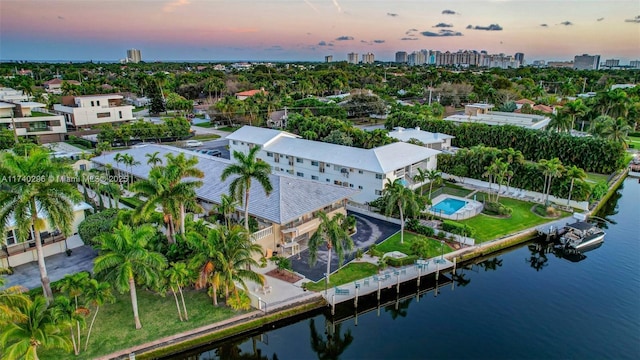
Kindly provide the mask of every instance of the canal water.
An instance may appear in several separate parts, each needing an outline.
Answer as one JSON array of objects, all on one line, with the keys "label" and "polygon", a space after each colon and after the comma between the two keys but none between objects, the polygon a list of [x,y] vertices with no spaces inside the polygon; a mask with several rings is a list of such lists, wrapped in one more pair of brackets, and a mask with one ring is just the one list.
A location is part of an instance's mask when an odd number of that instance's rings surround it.
[{"label": "canal water", "polygon": [[220,343],[213,344],[173,357],[179,359],[398,359],[447,358],[500,359],[639,359],[640,355],[640,186],[637,179],[628,178],[598,216],[605,219],[606,237],[603,245],[580,256],[561,256],[536,241],[471,264],[453,274],[423,280],[420,287],[415,284],[407,284],[397,293],[395,288],[387,289],[379,303],[375,296],[360,300],[357,311],[351,303],[337,308],[334,316],[327,310],[313,313]]}]

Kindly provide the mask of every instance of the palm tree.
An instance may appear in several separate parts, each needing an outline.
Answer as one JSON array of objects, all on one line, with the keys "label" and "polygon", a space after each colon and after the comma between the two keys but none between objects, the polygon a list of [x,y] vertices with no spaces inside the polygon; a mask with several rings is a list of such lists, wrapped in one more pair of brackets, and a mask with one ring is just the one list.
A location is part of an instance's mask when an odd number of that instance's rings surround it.
[{"label": "palm tree", "polygon": [[[20,286],[12,286],[8,288],[4,288],[5,284],[5,277],[0,277],[0,297],[0,328],[10,323],[24,321],[28,318],[18,309],[21,307],[27,306],[31,301],[27,294],[25,294],[28,290],[27,288]],[[0,274],[5,274],[8,270],[0,267]]]},{"label": "palm tree", "polygon": [[126,154],[122,156],[122,161],[124,165],[129,167],[129,174],[127,177],[127,185],[129,186],[130,182],[132,182],[134,178],[133,173],[133,169],[132,171],[133,166],[140,165],[140,162],[135,160],[133,156],[129,154]]},{"label": "palm tree", "polygon": [[[121,196],[123,195],[122,189],[116,183],[108,182],[99,186],[99,191],[101,197],[103,194],[107,195],[109,202],[109,208],[114,207],[118,210]],[[112,206],[112,199],[114,203]]]},{"label": "palm tree", "polygon": [[309,250],[309,261],[311,266],[315,265],[317,261],[317,253],[320,246],[326,244],[328,253],[327,257],[326,284],[330,283],[330,269],[332,253],[333,248],[338,256],[339,266],[343,264],[345,254],[352,251],[354,246],[353,240],[346,230],[342,225],[345,219],[344,215],[340,213],[336,214],[331,218],[324,212],[320,211],[318,215],[320,222],[316,231],[311,237],[308,242]]},{"label": "palm tree", "polygon": [[618,117],[616,120],[611,119],[605,123],[605,127],[603,130],[603,137],[610,140],[614,142],[621,143],[626,150],[628,147],[627,140],[628,134],[632,129],[624,118]]},{"label": "palm tree", "polygon": [[22,305],[18,309],[26,319],[25,321],[11,323],[4,327],[0,339],[0,344],[3,350],[3,359],[13,359],[38,360],[37,350],[41,347],[47,349],[52,349],[56,348],[68,351],[72,350],[72,345],[68,338],[61,334],[61,327],[56,322],[51,310],[48,308],[46,298],[37,295],[34,300]]},{"label": "palm tree", "polygon": [[78,325],[78,337],[81,323],[84,327],[85,321],[85,317],[89,314],[89,310],[83,307],[77,308],[73,303],[69,297],[63,296],[59,296],[55,299],[52,310],[52,313],[58,325],[68,327],[71,341],[75,355],[79,355],[80,349],[80,337],[76,338],[73,327],[74,323]]},{"label": "palm tree", "polygon": [[159,281],[159,274],[167,265],[167,259],[161,254],[148,249],[149,241],[157,232],[150,224],[145,224],[134,229],[121,223],[110,233],[97,236],[97,241],[101,244],[99,256],[94,259],[94,272],[97,276],[113,283],[116,289],[122,293],[128,289],[131,297],[134,319],[136,330],[142,327],[139,319],[136,289],[136,283],[143,285],[157,285]]},{"label": "palm tree", "polygon": [[168,282],[174,296],[178,310],[178,312],[181,322],[182,320],[182,313],[178,301],[176,294],[175,287],[179,291],[182,303],[182,310],[184,313],[184,319],[188,322],[188,314],[185,303],[182,288],[188,284],[191,280],[192,274],[189,268],[187,268],[186,264],[182,262],[177,262],[175,263],[171,263],[171,265],[165,272],[165,276]]},{"label": "palm tree", "polygon": [[[430,170],[425,170],[421,168],[417,168],[417,174],[414,175],[412,179],[415,182],[421,184],[425,182],[428,178],[427,172]],[[423,186],[421,186],[420,189],[420,194],[422,197],[423,193]],[[431,189],[431,185],[430,188],[429,197],[430,199]]]},{"label": "palm tree", "polygon": [[568,198],[567,203],[568,206],[571,200],[573,189],[575,179],[582,180],[586,178],[586,174],[584,170],[574,165],[573,165],[566,169],[566,176],[571,179],[571,181]]},{"label": "palm tree", "polygon": [[190,261],[190,267],[198,270],[199,276],[196,282],[196,288],[201,288],[210,284],[214,303],[217,306],[217,291],[220,285],[225,285],[225,298],[232,290],[238,299],[239,294],[235,286],[237,282],[247,291],[246,279],[264,285],[264,276],[249,269],[251,265],[258,266],[258,262],[252,256],[262,254],[262,248],[257,244],[251,242],[248,232],[242,227],[237,225],[230,227],[219,227],[210,229],[205,238],[198,234],[191,232],[187,234],[187,242],[194,251],[194,255]]},{"label": "palm tree", "polygon": [[268,197],[273,189],[269,177],[271,170],[270,165],[262,161],[256,160],[256,154],[260,151],[260,147],[255,146],[249,150],[248,155],[238,151],[234,151],[233,156],[237,163],[228,166],[223,172],[221,176],[223,182],[232,175],[237,175],[230,184],[230,192],[240,203],[244,205],[244,223],[245,229],[249,230],[249,197],[252,180],[255,179],[263,188]]},{"label": "palm tree", "polygon": [[553,129],[559,132],[570,132],[572,125],[572,118],[566,113],[561,111],[551,115],[551,118],[547,126],[548,129]]},{"label": "palm tree", "polygon": [[[84,271],[70,275],[66,275],[64,278],[57,282],[56,286],[57,290],[63,293],[66,293],[69,297],[74,299],[75,305],[75,309],[78,310],[80,309],[78,302],[78,297],[83,294],[88,285],[89,279],[89,273]],[[78,347],[75,346],[75,341],[72,337],[72,342],[74,342],[74,348],[79,350],[80,340],[80,324],[81,326],[80,319],[76,321],[77,329]]]},{"label": "palm tree", "polygon": [[16,181],[3,181],[0,185],[0,224],[7,224],[10,218],[15,219],[18,232],[18,239],[22,241],[28,238],[28,234],[33,231],[43,291],[47,301],[54,300],[45,263],[40,231],[44,230],[45,222],[41,214],[46,213],[50,227],[59,229],[66,235],[70,233],[74,217],[73,204],[82,200],[82,195],[72,182],[62,181],[64,177],[73,175],[71,167],[62,163],[53,162],[49,154],[42,149],[36,148],[27,156],[18,156],[11,152],[0,153],[0,178],[12,179]]},{"label": "palm tree", "polygon": [[586,115],[588,113],[589,109],[583,102],[581,99],[578,99],[567,103],[560,111],[570,116],[571,121],[570,131],[574,129],[576,119]]},{"label": "palm tree", "polygon": [[179,218],[181,235],[185,233],[185,205],[188,203],[193,210],[200,208],[195,201],[195,189],[202,186],[202,181],[185,181],[186,178],[196,178],[200,179],[204,178],[204,173],[196,167],[199,160],[195,157],[186,158],[184,153],[180,153],[177,157],[172,154],[166,154],[167,160],[166,173],[170,180],[170,184],[175,190],[178,199],[180,211]]},{"label": "palm tree", "polygon": [[147,164],[152,166],[153,167],[157,166],[160,164],[162,164],[162,160],[159,156],[159,151],[157,151],[153,153],[149,153],[145,154],[145,157],[147,157]]},{"label": "palm tree", "polygon": [[384,187],[383,192],[383,197],[385,205],[385,211],[387,216],[390,216],[396,208],[399,210],[401,225],[401,243],[403,243],[404,228],[405,224],[404,217],[405,213],[415,213],[419,211],[419,206],[414,192],[402,184],[401,179],[395,179],[392,183],[390,179],[387,179],[387,182]]},{"label": "palm tree", "polygon": [[85,289],[85,297],[88,304],[93,305],[95,309],[89,328],[86,339],[84,351],[87,350],[90,337],[100,306],[106,303],[115,303],[115,298],[112,293],[110,284],[106,282],[99,282],[95,279],[90,279]]},{"label": "palm tree", "polygon": [[[436,169],[431,169],[426,171],[426,176],[429,181],[430,186],[429,189],[429,199],[431,199],[432,188],[433,184],[441,179],[441,172]],[[417,170],[420,171],[420,169]],[[422,191],[421,194],[422,196]]]},{"label": "palm tree", "polygon": [[231,214],[235,211],[238,203],[231,195],[225,194],[221,194],[220,204],[216,207],[218,214],[223,215],[225,222],[225,226],[229,227],[229,223]]},{"label": "palm tree", "polygon": [[542,159],[538,164],[543,173],[545,177],[545,183],[544,192],[546,195],[545,200],[545,204],[549,204],[548,198],[550,194],[552,182],[553,178],[557,178],[561,176],[564,170],[562,164],[558,158],[554,158],[549,160]]},{"label": "palm tree", "polygon": [[150,172],[148,179],[135,182],[131,188],[138,195],[144,196],[147,200],[136,209],[138,217],[145,216],[154,211],[157,205],[161,205],[164,221],[167,228],[167,238],[169,243],[175,243],[175,224],[174,219],[179,210],[179,206],[175,187],[172,187],[172,180],[166,176],[166,167],[154,167]]}]

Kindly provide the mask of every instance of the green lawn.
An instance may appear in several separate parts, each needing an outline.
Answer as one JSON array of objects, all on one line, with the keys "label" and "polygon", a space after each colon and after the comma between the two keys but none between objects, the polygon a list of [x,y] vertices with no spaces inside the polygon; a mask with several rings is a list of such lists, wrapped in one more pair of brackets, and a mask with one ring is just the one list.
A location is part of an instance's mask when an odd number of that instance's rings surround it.
[{"label": "green lawn", "polygon": [[141,106],[143,107],[134,107],[132,111],[134,113],[139,112],[146,109],[147,107],[145,106]]},{"label": "green lawn", "polygon": [[240,128],[239,126],[233,127],[229,126],[225,126],[223,127],[219,127],[217,130],[228,132],[233,132]]},{"label": "green lawn", "polygon": [[404,236],[404,242],[400,244],[400,233],[395,234],[386,240],[376,246],[376,251],[384,253],[395,251],[399,251],[407,255],[415,255],[411,250],[411,245],[417,240],[426,239],[428,247],[428,258],[436,257],[441,255],[443,250],[445,254],[450,252],[453,250],[445,243],[443,248],[440,241],[405,231]]},{"label": "green lawn", "polygon": [[628,139],[628,144],[633,146],[634,149],[640,149],[640,137],[629,136]]},{"label": "green lawn", "polygon": [[54,116],[53,114],[41,112],[35,111],[31,111],[31,117],[39,117]]},{"label": "green lawn", "polygon": [[[510,218],[500,218],[489,216],[482,214],[469,219],[460,221],[460,223],[467,224],[475,229],[475,236],[476,242],[483,242],[495,239],[505,235],[513,233],[542,224],[551,220],[534,214],[531,209],[534,204],[514,199],[501,198],[500,202],[513,210]],[[562,217],[570,215],[566,212],[562,212]]]},{"label": "green lawn", "polygon": [[220,136],[219,135],[211,134],[204,134],[202,135],[196,135],[191,138],[193,140],[202,140],[200,141],[214,140],[220,138]]},{"label": "green lawn", "polygon": [[[330,276],[330,282],[328,286],[330,288],[348,283],[374,275],[378,273],[378,267],[374,264],[363,262],[351,262]],[[325,287],[325,279],[322,279],[315,283],[307,282],[306,289],[313,291],[324,291]]]},{"label": "green lawn", "polygon": [[591,173],[587,173],[587,177],[586,181],[593,183],[598,183],[602,181],[606,182],[608,180],[609,176],[610,175],[605,174]]},{"label": "green lawn", "polygon": [[211,128],[215,126],[210,122],[200,122],[198,123],[194,123],[193,126],[195,126],[205,128]]},{"label": "green lawn", "polygon": [[[137,293],[142,329],[135,330],[129,293],[117,294],[117,302],[100,308],[91,336],[87,353],[82,351],[79,357],[58,351],[39,350],[39,359],[61,359],[65,358],[84,359],[91,359],[130,347],[138,345],[181,332],[224,320],[240,314],[223,305],[214,308],[211,298],[207,296],[205,291],[188,291],[184,292],[189,318],[189,322],[180,322],[173,295],[169,293],[164,297],[144,290],[138,289]],[[91,319],[87,320],[87,327],[82,333],[83,349],[87,329]]]}]

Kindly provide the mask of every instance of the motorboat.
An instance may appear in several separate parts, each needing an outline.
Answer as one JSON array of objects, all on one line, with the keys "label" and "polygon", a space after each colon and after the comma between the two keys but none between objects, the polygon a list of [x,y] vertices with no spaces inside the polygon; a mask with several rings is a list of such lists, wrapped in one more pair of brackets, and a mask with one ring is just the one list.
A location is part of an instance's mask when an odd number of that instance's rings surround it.
[{"label": "motorboat", "polygon": [[567,224],[565,227],[559,240],[562,247],[566,249],[572,249],[582,251],[595,248],[598,245],[604,241],[605,233],[603,230],[595,225],[585,221],[579,221],[572,224]]}]

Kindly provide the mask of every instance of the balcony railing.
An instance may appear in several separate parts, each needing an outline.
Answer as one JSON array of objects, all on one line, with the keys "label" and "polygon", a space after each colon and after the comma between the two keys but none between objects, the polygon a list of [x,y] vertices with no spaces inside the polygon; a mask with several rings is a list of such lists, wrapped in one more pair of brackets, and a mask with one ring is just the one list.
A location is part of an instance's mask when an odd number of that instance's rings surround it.
[{"label": "balcony railing", "polygon": [[273,225],[253,233],[250,237],[252,242],[256,242],[257,241],[273,234]]}]

